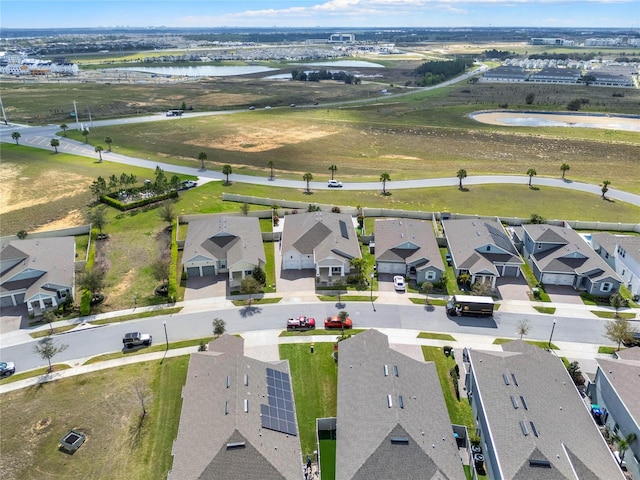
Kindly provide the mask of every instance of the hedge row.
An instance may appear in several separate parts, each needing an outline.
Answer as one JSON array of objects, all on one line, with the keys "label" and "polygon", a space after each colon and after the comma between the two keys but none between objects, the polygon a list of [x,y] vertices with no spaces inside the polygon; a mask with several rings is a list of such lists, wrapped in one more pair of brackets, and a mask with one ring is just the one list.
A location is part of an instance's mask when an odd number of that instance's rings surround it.
[{"label": "hedge row", "polygon": [[178,198],[179,194],[174,190],[167,193],[129,203],[124,203],[108,195],[100,195],[100,201],[121,211],[126,211],[172,198]]},{"label": "hedge row", "polygon": [[174,225],[172,231],[171,254],[171,261],[169,274],[168,289],[168,300],[173,303],[177,297],[177,274],[178,252],[178,244],[174,233],[178,231],[178,221],[177,217],[174,221]]},{"label": "hedge row", "polygon": [[[93,228],[90,234],[90,245],[86,263],[85,267],[85,271],[90,271],[94,267],[95,255],[95,242],[97,237],[96,232]],[[91,310],[91,292],[83,288],[81,292],[80,309],[80,315],[85,316],[89,315]]]}]

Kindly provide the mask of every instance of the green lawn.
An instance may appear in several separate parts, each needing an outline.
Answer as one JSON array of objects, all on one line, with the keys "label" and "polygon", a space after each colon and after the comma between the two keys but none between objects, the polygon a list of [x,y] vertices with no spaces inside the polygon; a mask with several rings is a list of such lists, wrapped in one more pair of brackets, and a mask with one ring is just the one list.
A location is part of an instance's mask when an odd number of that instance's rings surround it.
[{"label": "green lawn", "polygon": [[554,314],[556,310],[556,308],[554,307],[544,307],[534,306],[533,308],[540,313],[547,314]]},{"label": "green lawn", "polygon": [[303,456],[310,455],[316,448],[316,418],[335,417],[337,413],[337,364],[331,356],[334,344],[330,342],[315,343],[315,352],[310,354],[310,344],[283,344],[279,346],[281,359],[288,359],[292,377],[298,424]]},{"label": "green lawn", "polygon": [[[471,429],[476,430],[471,408],[468,401],[464,398],[460,401],[457,400],[455,395],[452,380],[448,372],[456,365],[455,358],[445,356],[441,348],[435,347],[423,346],[422,349],[425,361],[433,361],[435,364],[449,415],[452,424],[464,425]],[[461,376],[459,387],[461,390],[464,384],[464,378]]]},{"label": "green lawn", "polygon": [[636,313],[624,312],[619,312],[595,311],[591,311],[591,313],[601,318],[611,319],[622,318],[629,320],[629,319],[633,319],[636,317]]},{"label": "green lawn", "polygon": [[[83,478],[97,480],[164,479],[172,463],[171,448],[177,434],[181,404],[181,393],[186,377],[188,356],[167,359],[161,365],[159,361],[140,363],[63,379],[3,394],[0,398],[2,417],[2,434],[0,438],[0,448],[3,457],[2,476],[8,479],[58,478],[62,479]],[[85,432],[89,438],[73,456],[58,451],[59,439],[72,428]],[[134,384],[138,386],[145,400],[147,415],[140,421],[141,402],[134,390]]]},{"label": "green lawn", "polygon": [[[163,342],[149,347],[130,349],[126,349],[116,352],[114,352],[93,357],[84,362],[84,365],[86,365],[114,359],[134,356],[149,353],[163,351],[167,349],[166,343]],[[200,345],[202,343],[207,344],[211,341],[213,337],[204,337],[206,338],[187,340],[177,342],[169,343],[168,349],[175,349]]]},{"label": "green lawn", "polygon": [[449,341],[457,341],[454,337],[449,334],[436,333],[428,332],[420,332],[417,338],[428,339],[442,340]]},{"label": "green lawn", "polygon": [[[536,346],[539,348],[544,349],[549,348],[549,342],[542,341],[524,340],[528,344]],[[493,343],[495,345],[501,345],[515,340],[516,339],[502,338],[496,338]],[[558,350],[558,348],[555,344],[551,343],[551,349]]]}]

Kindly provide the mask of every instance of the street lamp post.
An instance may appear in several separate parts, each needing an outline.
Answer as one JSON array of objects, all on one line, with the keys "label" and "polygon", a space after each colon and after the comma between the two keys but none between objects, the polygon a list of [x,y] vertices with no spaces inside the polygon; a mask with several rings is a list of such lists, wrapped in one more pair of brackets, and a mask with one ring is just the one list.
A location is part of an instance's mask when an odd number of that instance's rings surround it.
[{"label": "street lamp post", "polygon": [[166,346],[166,351],[168,351],[168,346],[169,346],[168,342],[167,327],[166,321],[163,321],[164,330],[165,334]]},{"label": "street lamp post", "polygon": [[375,306],[373,299],[373,285],[374,273],[371,273],[370,276],[371,280],[370,285],[370,298],[374,312],[376,311]]},{"label": "street lamp post", "polygon": [[548,347],[550,351],[551,349],[551,344],[554,331],[556,323],[556,321],[554,318],[553,322],[551,332],[549,339]]}]

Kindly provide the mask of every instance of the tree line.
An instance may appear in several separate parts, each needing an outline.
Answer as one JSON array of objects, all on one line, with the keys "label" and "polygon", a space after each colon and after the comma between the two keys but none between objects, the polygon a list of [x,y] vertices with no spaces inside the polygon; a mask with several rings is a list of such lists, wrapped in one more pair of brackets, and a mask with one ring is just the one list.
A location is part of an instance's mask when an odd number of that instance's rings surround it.
[{"label": "tree line", "polygon": [[416,81],[416,85],[421,86],[425,86],[437,84],[465,72],[466,68],[472,65],[473,61],[470,57],[460,57],[450,61],[440,61],[426,62],[415,69],[413,73],[415,77],[422,77]]}]

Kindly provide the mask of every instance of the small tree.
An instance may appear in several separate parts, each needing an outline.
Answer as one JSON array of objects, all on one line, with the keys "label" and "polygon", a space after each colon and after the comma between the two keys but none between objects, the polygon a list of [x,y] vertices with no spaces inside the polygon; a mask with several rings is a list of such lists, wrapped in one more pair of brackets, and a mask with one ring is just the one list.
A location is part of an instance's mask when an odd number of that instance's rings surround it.
[{"label": "small tree", "polygon": [[362,258],[355,257],[350,260],[349,264],[352,269],[355,276],[358,284],[364,283],[364,275],[368,268],[368,262]]},{"label": "small tree", "polygon": [[632,432],[625,436],[624,438],[619,435],[615,435],[614,438],[617,444],[621,462],[624,459],[626,451],[630,448],[630,444],[634,442],[637,438],[635,433]]},{"label": "small tree", "polygon": [[546,218],[536,213],[534,213],[530,215],[529,223],[534,224],[542,224],[546,223]]},{"label": "small tree", "polygon": [[101,163],[103,159],[102,158],[102,152],[104,149],[102,146],[98,145],[96,146],[95,147],[95,152],[99,154],[99,162]]},{"label": "small tree", "polygon": [[113,141],[111,137],[106,137],[104,141],[108,146],[108,151],[111,152],[111,145]]},{"label": "small tree", "polygon": [[100,201],[100,196],[104,194],[108,191],[106,180],[101,176],[99,176],[98,179],[93,181],[89,188],[92,194],[96,195],[96,201]]},{"label": "small tree", "polygon": [[58,127],[61,128],[63,130],[63,134],[66,138],[66,130],[68,129],[68,125],[64,123],[63,123]]},{"label": "small tree", "polygon": [[428,305],[429,302],[428,299],[429,294],[433,291],[434,287],[433,283],[428,281],[426,281],[421,284],[421,290],[425,295],[425,305]]},{"label": "small tree", "polygon": [[81,133],[85,138],[85,143],[88,143],[88,136],[90,132],[88,128],[84,128]]},{"label": "small tree", "polygon": [[270,170],[270,174],[269,179],[272,180],[274,179],[274,174],[273,169],[275,165],[275,163],[273,160],[269,160],[267,163],[267,165]]},{"label": "small tree", "polygon": [[146,405],[149,394],[149,390],[143,378],[139,377],[133,382],[133,389],[137,397],[141,404],[141,413],[139,418],[140,420],[138,426],[139,430],[142,426],[142,423],[146,417],[147,413]]},{"label": "small tree", "polygon": [[334,282],[333,287],[336,289],[338,298],[338,305],[341,306],[342,304],[341,299],[342,289],[344,289],[346,285],[346,284],[343,278],[340,278]]},{"label": "small tree", "polygon": [[52,367],[51,360],[54,356],[60,353],[68,348],[68,344],[62,344],[56,345],[51,337],[48,336],[41,339],[34,347],[34,352],[39,355],[42,359],[47,360],[48,364],[48,373],[52,372]]},{"label": "small tree", "polygon": [[612,183],[608,180],[604,180],[602,183],[601,189],[602,195],[602,199],[603,199],[607,198],[605,196],[609,189],[609,185]]},{"label": "small tree", "polygon": [[463,185],[462,183],[463,179],[467,177],[467,173],[465,169],[459,169],[456,174],[456,176],[459,180],[459,189],[461,190],[463,189]]},{"label": "small tree", "polygon": [[171,230],[174,221],[176,217],[176,211],[175,213],[174,203],[170,200],[165,200],[161,205],[158,211],[158,214],[161,220],[168,223],[167,229]]},{"label": "small tree", "polygon": [[222,172],[226,177],[225,185],[230,185],[229,179],[229,175],[232,174],[232,169],[231,165],[225,164],[222,169]]},{"label": "small tree", "polygon": [[620,350],[621,344],[631,340],[638,331],[631,325],[627,319],[623,318],[618,318],[614,320],[606,322],[605,327],[605,336],[612,341],[617,344],[617,350]]},{"label": "small tree", "polygon": [[333,164],[328,168],[331,172],[331,180],[334,180],[334,176],[335,170],[336,172],[338,168],[337,167],[335,164]]},{"label": "small tree", "polygon": [[90,210],[87,214],[87,219],[92,226],[98,228],[100,236],[104,235],[103,234],[103,229],[108,223],[105,205],[101,205],[97,207]]},{"label": "small tree", "polygon": [[582,103],[581,99],[577,98],[568,102],[567,106],[567,110],[572,111],[576,111],[580,110]]},{"label": "small tree", "polygon": [[58,147],[60,146],[60,142],[58,139],[54,138],[52,139],[51,140],[50,144],[54,149],[56,154],[57,152],[58,154]]},{"label": "small tree", "polygon": [[16,235],[18,238],[19,239],[24,239],[27,237],[28,233],[26,230],[22,229],[18,231]]},{"label": "small tree", "polygon": [[390,176],[387,172],[383,172],[380,176],[380,180],[382,183],[383,190],[382,193],[383,195],[387,195],[386,184],[389,181],[391,181],[391,177]]},{"label": "small tree", "polygon": [[162,290],[162,295],[165,295],[170,274],[171,259],[169,251],[162,250],[159,255],[151,265],[151,269],[154,277],[157,281],[161,282]]},{"label": "small tree", "polygon": [[17,146],[18,144],[19,146],[19,139],[21,138],[21,134],[18,132],[16,131],[11,134],[12,139],[15,140]]},{"label": "small tree", "polygon": [[248,215],[250,208],[249,204],[247,202],[243,202],[240,206],[240,210],[241,212],[244,216],[248,216]]},{"label": "small tree", "polygon": [[313,175],[310,173],[308,172],[303,175],[303,181],[307,182],[306,183],[306,193],[309,194],[311,193],[310,188],[310,182],[313,178]]},{"label": "small tree", "polygon": [[252,275],[255,280],[261,285],[264,285],[266,281],[266,274],[262,268],[258,265],[252,270]]},{"label": "small tree", "polygon": [[343,310],[338,313],[338,317],[341,323],[341,328],[343,336],[344,334],[344,326],[346,321],[349,316],[348,312]]},{"label": "small tree", "polygon": [[528,93],[525,98],[525,102],[527,105],[531,105],[534,101],[535,97],[535,94],[533,93]]},{"label": "small tree", "polygon": [[538,174],[534,168],[529,168],[526,173],[529,177],[528,186],[531,187],[532,185],[532,177]]},{"label": "small tree", "polygon": [[250,302],[252,299],[252,295],[257,293],[261,291],[262,285],[252,276],[246,276],[241,282],[240,289],[243,294],[248,294]]},{"label": "small tree", "polygon": [[574,383],[578,387],[585,385],[585,380],[580,369],[578,361],[573,361],[567,366],[567,370],[571,377]]},{"label": "small tree", "polygon": [[218,337],[224,334],[226,329],[226,323],[223,319],[219,318],[214,318],[212,323],[213,325],[213,332],[216,337]]},{"label": "small tree", "polygon": [[615,317],[618,318],[619,316],[619,309],[625,306],[625,300],[620,293],[616,292],[609,297],[610,304],[615,310]]},{"label": "small tree", "polygon": [[570,165],[566,163],[562,163],[560,167],[560,168],[562,172],[562,178],[564,181],[566,172],[570,170]]},{"label": "small tree", "polygon": [[55,313],[51,310],[47,310],[43,313],[42,318],[43,323],[48,323],[50,328],[49,332],[50,336],[53,332],[53,326],[52,324],[54,320],[55,322],[56,317]]},{"label": "small tree", "polygon": [[205,169],[205,165],[204,163],[206,159],[207,161],[207,154],[204,152],[200,152],[198,155],[198,159],[201,163],[201,171],[204,171]]},{"label": "small tree", "polygon": [[518,322],[517,327],[517,334],[519,334],[520,338],[521,341],[523,337],[527,335],[530,329],[530,325],[528,320],[527,319],[523,319]]},{"label": "small tree", "polygon": [[100,291],[104,288],[106,272],[101,266],[95,265],[84,272],[80,277],[80,285],[81,289],[90,291],[92,300],[97,297]]}]

